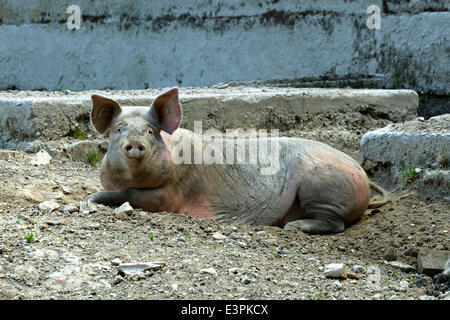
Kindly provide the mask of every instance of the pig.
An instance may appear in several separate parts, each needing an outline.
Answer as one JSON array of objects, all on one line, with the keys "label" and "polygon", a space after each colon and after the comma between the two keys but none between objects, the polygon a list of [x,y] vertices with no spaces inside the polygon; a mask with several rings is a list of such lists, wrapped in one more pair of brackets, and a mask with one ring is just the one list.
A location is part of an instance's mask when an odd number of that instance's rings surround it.
[{"label": "pig", "polygon": [[[222,222],[234,224],[267,225],[278,226],[287,230],[297,230],[309,234],[326,234],[342,232],[346,227],[356,222],[367,209],[381,206],[388,201],[386,191],[370,181],[358,162],[346,154],[323,143],[306,139],[285,137],[265,138],[278,144],[279,170],[272,174],[261,174],[261,164],[174,163],[171,153],[182,142],[189,144],[194,151],[205,143],[195,132],[180,128],[182,117],[182,108],[176,86],[156,97],[150,107],[131,107],[123,108],[114,100],[98,95],[92,95],[91,123],[99,134],[109,133],[109,146],[100,166],[100,181],[105,190],[89,195],[84,202],[88,206],[90,201],[109,206],[118,206],[128,201],[132,207],[152,212],[180,213],[189,216],[212,219]],[[370,202],[371,188],[383,196],[382,201]],[[234,144],[239,139],[233,139]]]}]

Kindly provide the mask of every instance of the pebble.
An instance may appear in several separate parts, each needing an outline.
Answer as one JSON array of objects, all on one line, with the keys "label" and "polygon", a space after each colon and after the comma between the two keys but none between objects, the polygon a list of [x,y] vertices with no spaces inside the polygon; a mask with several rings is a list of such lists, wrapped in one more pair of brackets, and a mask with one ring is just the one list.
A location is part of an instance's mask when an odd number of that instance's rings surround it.
[{"label": "pebble", "polygon": [[67,194],[71,194],[72,192],[70,188],[66,186],[61,186],[61,191],[62,189],[63,193],[67,195]]},{"label": "pebble", "polygon": [[365,273],[366,271],[366,269],[362,266],[358,265],[355,265],[352,267],[352,271],[358,273]]},{"label": "pebble", "polygon": [[399,261],[385,261],[384,263],[387,265],[389,265],[401,270],[404,272],[414,271],[415,269],[415,268],[407,264],[403,263]]},{"label": "pebble", "polygon": [[391,248],[384,253],[383,258],[387,261],[395,261],[397,258],[397,254],[395,250]]},{"label": "pebble", "polygon": [[344,265],[339,263],[333,263],[325,266],[324,274],[326,278],[346,279],[347,277],[347,273]]},{"label": "pebble", "polygon": [[171,285],[171,289],[174,291],[178,289],[178,284],[174,283],[172,284]]},{"label": "pebble", "polygon": [[87,203],[83,201],[80,201],[79,206],[79,213],[84,214],[82,215],[87,215],[89,214],[97,211],[97,207],[96,206],[92,201],[88,200]]},{"label": "pebble", "polygon": [[74,205],[64,205],[66,206],[62,206],[57,209],[61,212],[66,213],[71,213],[76,212],[78,211],[78,207]]},{"label": "pebble", "polygon": [[242,242],[238,241],[240,242],[237,242],[237,245],[240,247],[245,249],[247,247],[246,243]]},{"label": "pebble", "polygon": [[436,300],[438,299],[432,296],[424,295],[421,296],[420,295],[418,299],[421,300]]},{"label": "pebble", "polygon": [[200,273],[205,273],[210,274],[215,276],[217,275],[217,271],[213,268],[212,267],[208,268],[202,269],[201,268]]},{"label": "pebble", "polygon": [[405,292],[409,287],[409,283],[407,281],[403,280],[401,282],[400,280],[398,287],[396,288],[400,291],[401,291]]},{"label": "pebble", "polygon": [[428,232],[432,233],[432,231],[433,233],[436,227],[433,223],[428,230]]},{"label": "pebble", "polygon": [[160,262],[146,262],[144,263],[130,263],[120,264],[118,270],[119,272],[128,276],[132,276],[147,270],[158,270],[162,268],[165,264],[166,263]]},{"label": "pebble", "polygon": [[43,202],[38,205],[38,210],[42,211],[49,212],[53,211],[59,208],[60,206],[56,201],[52,200],[48,200]]},{"label": "pebble", "polygon": [[113,265],[118,266],[122,264],[122,261],[118,258],[117,257],[113,259],[112,258],[111,263]]},{"label": "pebble", "polygon": [[114,277],[113,284],[116,285],[121,282],[123,281],[123,277],[119,275],[118,275]]},{"label": "pebble", "polygon": [[227,239],[227,237],[219,232],[214,232],[216,233],[213,233],[212,237],[214,238],[212,239],[218,240],[222,240]]},{"label": "pebble", "polygon": [[48,165],[52,159],[52,158],[49,153],[48,153],[44,150],[40,150],[39,152],[34,155],[30,161],[30,164],[36,166]]},{"label": "pebble", "polygon": [[119,207],[115,209],[114,208],[114,213],[116,216],[121,214],[124,213],[128,215],[129,214],[133,211],[133,209],[129,203],[130,202],[125,202]]}]

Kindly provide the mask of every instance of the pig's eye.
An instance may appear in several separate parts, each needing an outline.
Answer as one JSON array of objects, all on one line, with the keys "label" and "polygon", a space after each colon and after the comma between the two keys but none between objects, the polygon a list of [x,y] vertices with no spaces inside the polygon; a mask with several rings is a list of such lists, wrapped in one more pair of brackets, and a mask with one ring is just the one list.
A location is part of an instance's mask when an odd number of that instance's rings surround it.
[{"label": "pig's eye", "polygon": [[153,134],[153,129],[152,128],[148,128],[147,132],[150,134]]},{"label": "pig's eye", "polygon": [[122,130],[121,127],[117,127],[119,128],[116,128],[115,132],[117,133],[121,133]]}]

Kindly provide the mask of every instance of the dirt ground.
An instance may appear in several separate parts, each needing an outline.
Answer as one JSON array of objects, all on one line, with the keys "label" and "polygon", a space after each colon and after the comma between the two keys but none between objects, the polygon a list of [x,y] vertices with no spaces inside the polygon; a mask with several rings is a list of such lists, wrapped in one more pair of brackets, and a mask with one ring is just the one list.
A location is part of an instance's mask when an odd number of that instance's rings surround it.
[{"label": "dirt ground", "polygon": [[[390,194],[390,203],[376,210],[368,210],[360,221],[337,235],[313,236],[294,231],[285,231],[276,227],[235,226],[168,213],[151,213],[135,210],[129,214],[115,216],[112,209],[98,204],[96,211],[86,215],[78,212],[79,201],[88,195],[101,189],[98,167],[65,159],[52,161],[47,166],[30,165],[33,155],[3,150],[0,154],[0,177],[3,182],[0,187],[0,299],[283,299],[449,299],[449,283],[438,277],[432,278],[412,270],[405,271],[388,264],[384,260],[397,260],[416,269],[417,252],[424,248],[449,250],[450,215],[448,200],[421,200],[412,183],[399,187]],[[118,263],[161,262],[152,269],[132,275],[126,275],[119,271]],[[347,279],[333,279],[325,277],[324,270],[329,263],[342,263],[349,272]],[[38,206],[46,200],[57,204],[53,211]]]}]

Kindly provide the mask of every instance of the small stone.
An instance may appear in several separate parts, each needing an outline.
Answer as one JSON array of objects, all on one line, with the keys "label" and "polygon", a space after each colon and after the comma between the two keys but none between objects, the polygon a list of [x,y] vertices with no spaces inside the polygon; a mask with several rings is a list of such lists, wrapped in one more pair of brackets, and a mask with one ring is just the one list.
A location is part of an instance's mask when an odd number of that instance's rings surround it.
[{"label": "small stone", "polygon": [[325,266],[324,274],[326,278],[346,279],[347,277],[347,273],[344,265],[339,263],[333,263]]},{"label": "small stone", "polygon": [[67,195],[67,194],[71,194],[72,192],[70,188],[66,186],[61,186],[61,189],[63,193]]},{"label": "small stone", "polygon": [[129,203],[130,202],[125,202],[119,207],[115,209],[114,208],[114,213],[117,217],[117,214],[124,213],[128,215],[129,214],[134,211],[133,210],[133,209]]},{"label": "small stone", "polygon": [[222,240],[227,239],[227,237],[219,232],[214,232],[216,233],[213,233],[212,237],[214,238],[212,239],[218,240]]},{"label": "small stone", "polygon": [[36,166],[48,165],[52,159],[52,158],[50,155],[50,154],[43,150],[40,150],[39,152],[34,155],[30,161],[30,164]]},{"label": "small stone", "polygon": [[417,270],[413,267],[407,264],[403,263],[399,261],[389,261],[391,262],[385,261],[384,263],[386,264],[394,267],[401,270],[401,271],[406,272],[414,271]]},{"label": "small stone", "polygon": [[351,271],[348,271],[347,273],[347,277],[350,279],[354,279],[356,280],[360,279],[360,276],[358,274]]},{"label": "small stone", "polygon": [[208,268],[202,269],[201,268],[200,273],[212,274],[211,275],[215,276],[217,275],[217,271],[213,268],[212,267]]},{"label": "small stone", "polygon": [[119,275],[118,275],[114,277],[113,284],[116,285],[121,282],[123,281],[123,277]]},{"label": "small stone", "polygon": [[238,241],[240,242],[237,242],[237,245],[240,247],[245,249],[247,247],[246,243],[242,242]]},{"label": "small stone", "polygon": [[119,265],[118,269],[120,273],[130,276],[136,275],[147,270],[158,270],[162,268],[165,264],[166,263],[160,262],[146,262],[144,263],[127,263]]},{"label": "small stone", "polygon": [[428,232],[432,233],[432,231],[433,233],[436,227],[433,223],[428,230]]},{"label": "small stone", "polygon": [[77,206],[73,205],[64,205],[66,206],[61,206],[58,210],[63,213],[70,213],[77,212],[79,210]]},{"label": "small stone", "polygon": [[407,281],[403,280],[399,282],[398,290],[401,291],[405,292],[409,287],[409,283]]},{"label": "small stone", "polygon": [[355,265],[352,267],[352,271],[358,273],[365,273],[366,271],[366,269],[362,266],[358,265]]},{"label": "small stone", "polygon": [[118,266],[122,264],[122,261],[118,258],[117,257],[111,260],[111,264],[115,266]]},{"label": "small stone", "polygon": [[96,206],[92,201],[88,200],[86,201],[80,201],[79,206],[79,213],[84,214],[82,215],[87,215],[89,214],[97,211],[97,207]]},{"label": "small stone", "polygon": [[262,235],[266,233],[265,231],[258,231],[257,230],[256,235]]},{"label": "small stone", "polygon": [[397,254],[395,250],[391,248],[390,248],[384,253],[383,258],[387,261],[395,261],[397,258]]},{"label": "small stone", "polygon": [[372,300],[381,300],[383,297],[384,296],[380,293],[378,293],[372,296]]},{"label": "small stone", "polygon": [[420,295],[418,299],[421,300],[436,300],[438,299],[432,296],[424,295],[421,296]]},{"label": "small stone", "polygon": [[418,254],[419,251],[417,249],[413,248],[409,248],[403,253],[407,256],[413,257],[416,258]]},{"label": "small stone", "polygon": [[346,251],[345,247],[341,246],[339,246],[338,245],[337,250],[341,252],[345,252]]},{"label": "small stone", "polygon": [[313,264],[315,265],[319,265],[320,264],[320,260],[314,257],[310,258],[307,260],[309,261]]},{"label": "small stone", "polygon": [[251,281],[248,277],[244,276],[242,276],[240,281],[244,284],[250,284],[251,282]]},{"label": "small stone", "polygon": [[178,284],[174,283],[172,284],[171,285],[171,289],[174,291],[178,289]]},{"label": "small stone", "polygon": [[49,201],[45,201],[39,204],[38,207],[39,210],[42,211],[50,212],[55,210],[59,208],[60,206],[56,201],[52,200],[47,200]]}]

